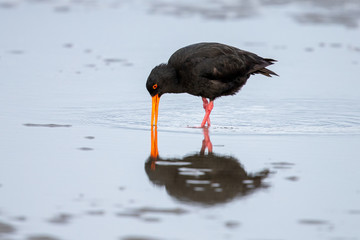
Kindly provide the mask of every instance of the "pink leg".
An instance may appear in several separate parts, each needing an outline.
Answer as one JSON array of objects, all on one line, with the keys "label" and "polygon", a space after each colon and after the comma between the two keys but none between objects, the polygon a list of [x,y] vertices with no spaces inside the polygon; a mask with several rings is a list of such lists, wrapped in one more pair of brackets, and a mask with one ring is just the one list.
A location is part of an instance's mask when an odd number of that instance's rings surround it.
[{"label": "pink leg", "polygon": [[[208,110],[207,109],[209,105],[209,103],[207,99],[203,97],[202,99],[203,101],[203,107],[205,111],[205,114]],[[210,126],[210,118],[208,117],[207,123],[208,121],[208,126]],[[202,124],[201,127],[202,127],[206,126],[205,125],[204,123],[204,126]]]},{"label": "pink leg", "polygon": [[208,100],[206,98],[202,98],[203,102],[203,107],[205,110],[205,112],[208,105]]},{"label": "pink leg", "polygon": [[[209,117],[211,112],[213,108],[213,101],[210,101],[209,104],[205,98],[205,101],[203,97],[204,108],[205,110],[205,115],[200,127],[204,127],[207,122],[209,128],[211,124],[210,122],[210,118]],[[206,100],[206,104],[205,102]]]}]

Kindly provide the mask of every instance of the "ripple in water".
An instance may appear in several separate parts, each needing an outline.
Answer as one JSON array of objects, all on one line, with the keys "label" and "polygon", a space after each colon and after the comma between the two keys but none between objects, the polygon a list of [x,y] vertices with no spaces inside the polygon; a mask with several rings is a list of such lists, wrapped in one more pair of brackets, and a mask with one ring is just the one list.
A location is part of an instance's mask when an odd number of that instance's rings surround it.
[{"label": "ripple in water", "polygon": [[[212,133],[239,134],[360,134],[360,106],[359,102],[355,100],[331,99],[294,99],[272,100],[253,100],[243,99],[237,104],[226,98],[215,101],[215,106],[211,115],[212,129]],[[70,108],[62,109],[60,115],[67,118],[70,116],[74,117],[65,121],[71,121],[71,124],[87,125],[92,124],[115,128],[123,128],[144,130],[148,130],[150,126],[151,102],[148,101],[144,102],[139,101],[128,103],[117,103],[87,107]],[[204,114],[202,107],[201,101],[192,100],[175,101],[171,99],[166,99],[160,103],[159,112],[159,131],[193,132],[195,130],[190,127],[199,126]]]}]

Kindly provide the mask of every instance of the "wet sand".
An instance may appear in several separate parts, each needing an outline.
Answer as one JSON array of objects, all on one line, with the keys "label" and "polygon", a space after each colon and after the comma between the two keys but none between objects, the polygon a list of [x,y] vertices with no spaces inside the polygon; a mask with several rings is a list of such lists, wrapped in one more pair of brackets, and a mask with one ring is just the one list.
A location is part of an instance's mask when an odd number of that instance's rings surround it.
[{"label": "wet sand", "polygon": [[[124,240],[207,239],[359,239],[360,204],[360,149],[360,83],[358,79],[360,58],[359,3],[351,1],[334,2],[320,1],[267,1],[253,2],[243,1],[157,2],[97,1],[0,1],[0,121],[0,240],[115,239]],[[281,76],[270,79],[254,75],[238,95],[216,100],[211,119],[213,125],[207,134],[202,129],[190,128],[199,124],[203,115],[201,99],[187,95],[164,95],[160,101],[159,124],[157,131],[158,157],[154,160],[150,155],[152,147],[150,125],[151,100],[145,88],[145,81],[151,69],[168,58],[177,48],[199,41],[215,41],[230,44],[279,61],[270,68]],[[211,141],[212,153],[208,154],[206,139]]]}]

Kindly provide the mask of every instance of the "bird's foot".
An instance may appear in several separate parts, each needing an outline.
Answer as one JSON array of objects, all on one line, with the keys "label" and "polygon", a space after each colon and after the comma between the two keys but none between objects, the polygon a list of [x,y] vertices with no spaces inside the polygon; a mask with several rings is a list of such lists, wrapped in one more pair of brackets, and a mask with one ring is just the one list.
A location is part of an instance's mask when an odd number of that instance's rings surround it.
[{"label": "bird's foot", "polygon": [[204,128],[206,126],[187,126],[187,128]]},{"label": "bird's foot", "polygon": [[[207,120],[205,120],[205,116],[200,126],[186,126],[189,128],[206,128],[210,127],[210,120],[209,116]],[[207,122],[207,126],[206,124]]]},{"label": "bird's foot", "polygon": [[204,128],[212,126],[211,125],[210,119],[208,116],[206,119],[206,114],[202,122],[200,127],[198,128]]}]

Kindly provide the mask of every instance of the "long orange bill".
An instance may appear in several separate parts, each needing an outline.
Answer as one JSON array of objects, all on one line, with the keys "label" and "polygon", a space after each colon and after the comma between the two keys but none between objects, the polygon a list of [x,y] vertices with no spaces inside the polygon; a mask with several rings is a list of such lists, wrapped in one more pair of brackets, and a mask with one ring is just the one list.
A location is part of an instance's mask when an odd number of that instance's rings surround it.
[{"label": "long orange bill", "polygon": [[[157,95],[153,96],[152,99],[152,106],[151,123],[151,127],[155,125],[156,126],[157,126],[158,114],[158,109],[160,98],[157,93]],[[155,119],[155,123],[154,125],[154,121]]]}]

